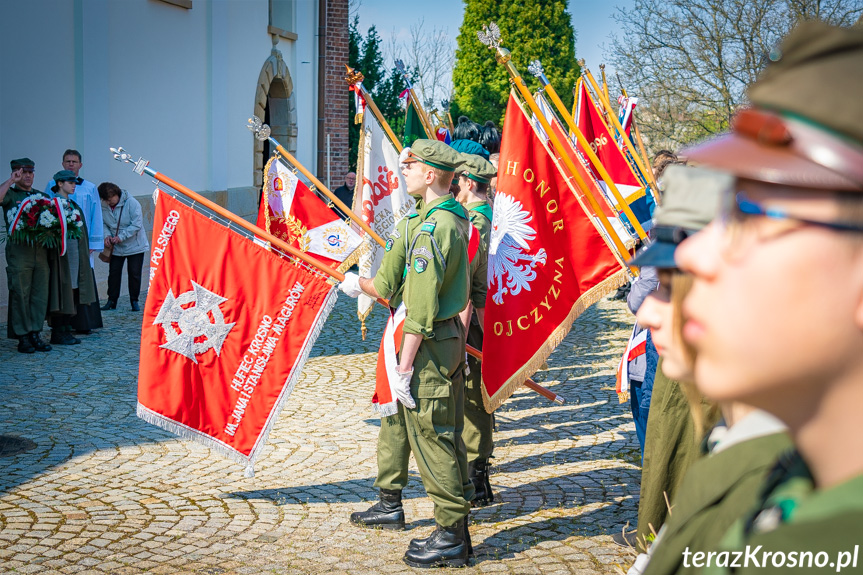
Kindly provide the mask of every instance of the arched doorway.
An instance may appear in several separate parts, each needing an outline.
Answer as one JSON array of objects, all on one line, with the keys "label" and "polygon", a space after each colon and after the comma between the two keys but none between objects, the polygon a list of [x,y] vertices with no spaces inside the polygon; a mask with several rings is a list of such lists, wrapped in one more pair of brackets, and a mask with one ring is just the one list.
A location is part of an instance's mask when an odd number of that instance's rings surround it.
[{"label": "arched doorway", "polygon": [[[271,136],[294,155],[296,151],[297,130],[296,107],[292,79],[280,52],[274,46],[269,57],[265,62],[259,75],[254,107],[254,114],[271,127]],[[254,138],[254,171],[253,178],[255,186],[260,189],[263,184],[263,169],[273,150],[269,141],[262,142]]]}]

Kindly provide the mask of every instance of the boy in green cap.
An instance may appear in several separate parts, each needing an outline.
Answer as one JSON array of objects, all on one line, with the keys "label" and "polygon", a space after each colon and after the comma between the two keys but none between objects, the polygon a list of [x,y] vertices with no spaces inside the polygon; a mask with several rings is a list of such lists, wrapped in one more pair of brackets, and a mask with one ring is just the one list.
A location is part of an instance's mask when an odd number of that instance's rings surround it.
[{"label": "boy in green cap", "polygon": [[[469,306],[460,314],[467,331],[467,343],[481,351],[483,342],[483,322],[487,285],[488,248],[492,219],[492,210],[487,197],[490,179],[496,176],[497,170],[492,164],[479,155],[462,153],[463,161],[459,169],[457,199],[467,211],[471,223],[479,234],[477,251],[470,263],[471,291]],[[471,506],[484,506],[493,502],[494,497],[488,477],[489,461],[493,451],[493,438],[494,416],[485,410],[482,397],[481,362],[475,358],[467,357],[468,373],[465,384],[464,423],[463,439],[466,447],[469,477],[475,490]]]},{"label": "boy in green cap", "polygon": [[863,370],[863,98],[863,30],[837,28],[819,23],[802,23],[771,55],[772,61],[748,93],[753,106],[734,117],[731,132],[684,152],[691,160],[729,171],[738,177],[736,187],[726,195],[721,217],[677,248],[678,265],[696,277],[684,307],[684,338],[697,349],[696,383],[704,394],[717,401],[740,401],[765,410],[787,424],[797,451],[780,461],[760,490],[755,508],[724,535],[717,554],[685,549],[683,561],[710,573],[770,573],[802,567],[805,573],[860,571],[860,528],[863,523]]},{"label": "boy in green cap", "polygon": [[[19,339],[18,351],[22,353],[46,352],[52,350],[51,346],[43,341],[40,336],[48,308],[49,274],[47,251],[45,247],[24,241],[19,241],[7,235],[6,247],[7,277],[10,294],[9,301],[9,335]],[[10,161],[12,173],[9,179],[0,184],[0,205],[3,209],[4,221],[8,231],[21,203],[30,195],[49,196],[33,188],[35,165],[28,157]]]},{"label": "boy in green cap", "polygon": [[[469,223],[462,208],[449,194],[449,186],[460,159],[459,154],[440,141],[416,140],[405,160],[403,172],[409,194],[422,200],[419,207],[417,228],[411,236],[406,256],[407,269],[403,297],[407,312],[397,372],[400,379],[396,393],[404,405],[403,411],[409,444],[414,454],[425,489],[435,504],[436,529],[428,538],[412,542],[403,559],[413,567],[464,566],[468,560],[465,519],[470,507],[465,497],[457,446],[456,425],[457,421],[458,373],[464,365],[465,331],[457,316],[467,306],[469,289],[467,241]],[[362,289],[359,278],[349,273],[341,289],[350,296]]]}]

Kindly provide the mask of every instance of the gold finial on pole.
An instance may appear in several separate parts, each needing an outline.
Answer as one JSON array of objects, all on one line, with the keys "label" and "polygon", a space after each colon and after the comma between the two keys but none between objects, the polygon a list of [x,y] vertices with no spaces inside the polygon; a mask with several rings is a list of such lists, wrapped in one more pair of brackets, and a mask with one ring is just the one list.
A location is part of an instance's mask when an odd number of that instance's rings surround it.
[{"label": "gold finial on pole", "polygon": [[402,146],[400,142],[385,119],[371,96],[362,84],[364,77],[360,71],[351,68],[345,63],[346,71],[345,81],[356,90],[358,91],[384,130],[391,142],[398,152],[401,152]]}]

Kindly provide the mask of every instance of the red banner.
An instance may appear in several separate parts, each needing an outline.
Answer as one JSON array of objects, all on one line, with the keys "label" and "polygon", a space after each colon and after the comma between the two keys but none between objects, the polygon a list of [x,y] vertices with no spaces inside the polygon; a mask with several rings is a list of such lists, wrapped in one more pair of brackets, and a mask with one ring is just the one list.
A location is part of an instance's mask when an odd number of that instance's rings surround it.
[{"label": "red banner", "polygon": [[149,289],[143,318],[138,389],[138,415],[147,421],[184,437],[194,439],[247,466],[252,466],[282,406],[301,373],[303,365],[335,300],[335,290],[322,276],[277,255],[249,239],[213,221],[164,192],[159,192],[155,213]]},{"label": "red banner", "polygon": [[488,289],[484,325],[483,397],[486,409],[490,411],[501,405],[545,360],[566,335],[573,321],[586,308],[625,281],[624,272],[609,247],[579,203],[523,110],[511,95],[505,118],[489,253]]}]

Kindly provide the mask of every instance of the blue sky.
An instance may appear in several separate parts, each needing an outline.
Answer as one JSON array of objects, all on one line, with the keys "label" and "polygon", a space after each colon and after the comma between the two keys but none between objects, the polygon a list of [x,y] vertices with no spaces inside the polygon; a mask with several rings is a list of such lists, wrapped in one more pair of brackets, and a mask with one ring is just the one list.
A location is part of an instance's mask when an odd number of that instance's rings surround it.
[{"label": "blue sky", "polygon": [[[410,27],[423,19],[425,27],[430,30],[434,27],[447,30],[454,43],[463,17],[464,4],[462,0],[435,0],[431,2],[406,2],[402,0],[351,0],[360,19],[360,29],[363,33],[374,23],[386,46],[392,36],[401,41],[410,37]],[[634,0],[569,0],[568,5],[576,32],[576,57],[586,59],[588,67],[598,74],[598,65],[605,61],[603,44],[607,50],[610,46],[609,36],[616,32],[616,24],[611,17],[617,7],[629,8],[634,4]]]}]

